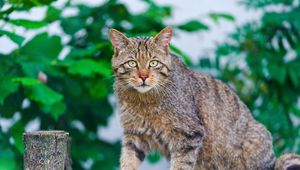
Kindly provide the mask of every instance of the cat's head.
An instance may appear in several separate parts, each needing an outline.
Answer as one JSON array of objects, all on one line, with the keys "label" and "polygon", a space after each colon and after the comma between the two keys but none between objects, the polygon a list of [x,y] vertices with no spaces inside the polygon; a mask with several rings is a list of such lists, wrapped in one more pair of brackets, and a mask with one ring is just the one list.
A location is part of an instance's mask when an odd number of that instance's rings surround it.
[{"label": "cat's head", "polygon": [[156,36],[152,37],[144,37],[128,38],[120,32],[114,29],[110,29],[110,39],[115,51],[114,55],[112,59],[112,66],[117,80],[120,84],[126,88],[132,88],[141,93],[145,93],[153,89],[157,89],[162,88],[166,84],[169,73],[171,69],[171,57],[169,53],[169,47],[172,35],[172,31],[171,27],[167,27],[161,31]]}]

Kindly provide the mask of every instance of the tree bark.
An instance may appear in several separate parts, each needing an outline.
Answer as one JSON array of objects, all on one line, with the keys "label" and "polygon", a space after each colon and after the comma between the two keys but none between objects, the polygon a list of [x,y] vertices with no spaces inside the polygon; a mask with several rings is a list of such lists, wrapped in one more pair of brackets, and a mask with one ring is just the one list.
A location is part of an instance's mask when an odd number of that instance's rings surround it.
[{"label": "tree bark", "polygon": [[36,132],[29,132],[23,134],[23,139],[25,148],[24,155],[24,169],[27,170],[71,170],[71,160],[69,154],[70,141],[69,137],[69,133],[62,131],[38,131]]}]

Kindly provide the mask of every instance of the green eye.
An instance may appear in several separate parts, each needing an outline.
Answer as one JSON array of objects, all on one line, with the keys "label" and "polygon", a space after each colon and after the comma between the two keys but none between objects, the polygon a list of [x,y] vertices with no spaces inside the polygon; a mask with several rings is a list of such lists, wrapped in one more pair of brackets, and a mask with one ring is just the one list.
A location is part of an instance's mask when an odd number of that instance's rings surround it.
[{"label": "green eye", "polygon": [[128,65],[131,67],[136,67],[137,65],[137,63],[135,61],[131,60],[129,62],[128,60]]},{"label": "green eye", "polygon": [[156,67],[158,65],[158,61],[156,60],[152,60],[152,62],[151,60],[149,64],[150,66],[151,67]]}]

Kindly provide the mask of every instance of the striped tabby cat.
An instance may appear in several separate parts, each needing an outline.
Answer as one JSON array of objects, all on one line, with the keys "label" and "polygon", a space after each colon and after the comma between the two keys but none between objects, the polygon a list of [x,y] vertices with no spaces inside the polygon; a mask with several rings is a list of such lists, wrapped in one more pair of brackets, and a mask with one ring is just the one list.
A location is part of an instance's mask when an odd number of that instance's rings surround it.
[{"label": "striped tabby cat", "polygon": [[[272,148],[272,137],[265,127],[254,119],[247,107],[233,91],[230,87],[220,81],[201,73],[197,73],[186,67],[180,59],[168,51],[172,35],[171,27],[167,27],[154,37],[146,37],[128,38],[117,30],[111,29],[110,38],[115,51],[111,61],[115,76],[115,92],[119,100],[120,114],[121,123],[124,129],[124,136],[122,140],[121,170],[136,170],[148,152],[153,150],[160,151],[170,162],[170,170],[212,170],[216,169],[261,170],[274,169],[276,160]],[[287,158],[281,160],[277,165],[277,169],[287,169],[292,166],[284,162],[292,156],[286,154]],[[296,168],[300,168],[300,161],[299,156],[293,155],[295,161],[292,165]]]}]

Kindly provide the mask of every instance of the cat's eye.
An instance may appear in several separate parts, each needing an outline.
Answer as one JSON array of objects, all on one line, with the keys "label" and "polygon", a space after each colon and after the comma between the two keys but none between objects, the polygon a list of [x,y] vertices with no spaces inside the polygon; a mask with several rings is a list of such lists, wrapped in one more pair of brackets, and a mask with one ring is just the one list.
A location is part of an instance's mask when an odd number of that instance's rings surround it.
[{"label": "cat's eye", "polygon": [[156,60],[152,60],[151,62],[150,60],[149,66],[152,67],[156,67],[158,65],[158,61]]},{"label": "cat's eye", "polygon": [[129,62],[128,60],[128,65],[131,67],[136,67],[137,65],[137,64],[134,60],[130,60]]}]

